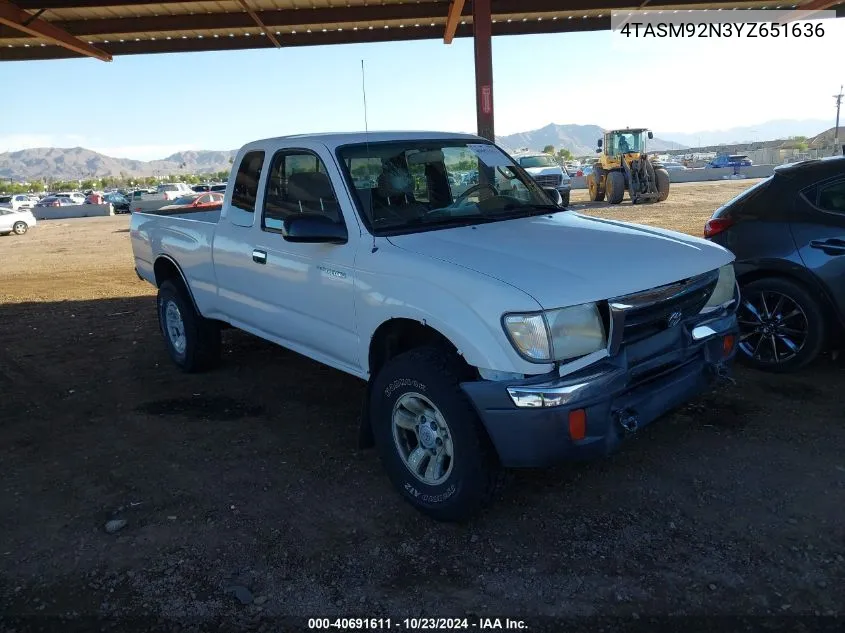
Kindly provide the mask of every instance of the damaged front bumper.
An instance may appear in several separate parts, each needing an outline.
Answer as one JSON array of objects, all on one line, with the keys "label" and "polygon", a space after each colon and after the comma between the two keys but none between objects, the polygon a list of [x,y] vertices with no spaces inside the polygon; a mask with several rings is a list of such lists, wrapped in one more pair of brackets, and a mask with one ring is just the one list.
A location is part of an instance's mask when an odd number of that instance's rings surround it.
[{"label": "damaged front bumper", "polygon": [[729,379],[729,369],[735,355],[738,330],[735,314],[731,313],[709,321],[678,325],[652,337],[621,347],[616,355],[561,377],[555,373],[520,381],[475,381],[461,384],[481,418],[504,466],[513,467],[548,466],[562,461],[595,457],[611,452],[629,435],[671,410],[685,403],[720,379]]}]

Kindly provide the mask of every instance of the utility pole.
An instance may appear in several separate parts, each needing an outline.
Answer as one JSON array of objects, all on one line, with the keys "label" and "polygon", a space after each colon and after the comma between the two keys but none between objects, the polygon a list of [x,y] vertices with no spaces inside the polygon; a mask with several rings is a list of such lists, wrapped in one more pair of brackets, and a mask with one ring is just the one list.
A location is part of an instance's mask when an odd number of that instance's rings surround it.
[{"label": "utility pole", "polygon": [[841,84],[839,93],[833,96],[836,101],[836,122],[834,134],[834,155],[838,155],[842,151],[839,145],[839,132],[840,110],[843,94],[843,87]]}]

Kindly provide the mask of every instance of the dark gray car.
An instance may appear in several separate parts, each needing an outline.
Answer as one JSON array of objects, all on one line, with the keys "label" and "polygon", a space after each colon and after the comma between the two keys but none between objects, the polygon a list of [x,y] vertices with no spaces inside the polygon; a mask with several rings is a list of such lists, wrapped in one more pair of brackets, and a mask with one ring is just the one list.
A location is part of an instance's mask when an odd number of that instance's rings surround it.
[{"label": "dark gray car", "polygon": [[824,348],[842,344],[845,332],[845,157],[832,157],[776,168],[773,176],[759,182],[718,209],[706,224],[704,236],[735,252],[736,271],[742,294],[738,317],[741,330],[739,358],[758,368],[773,371],[792,371],[810,363]]}]

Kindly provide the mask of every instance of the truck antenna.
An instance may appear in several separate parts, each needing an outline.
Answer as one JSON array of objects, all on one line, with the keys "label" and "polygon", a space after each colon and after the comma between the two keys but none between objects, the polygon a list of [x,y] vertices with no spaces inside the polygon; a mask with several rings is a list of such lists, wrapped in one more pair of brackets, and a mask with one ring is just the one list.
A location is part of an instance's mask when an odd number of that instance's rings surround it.
[{"label": "truck antenna", "polygon": [[[367,157],[366,168],[368,180],[370,176],[370,152],[368,126],[366,93],[365,72],[365,64],[363,58],[361,62],[362,88],[364,115],[365,133],[365,143],[367,150]],[[373,212],[373,196],[374,192],[371,189],[369,197],[369,215],[372,224]],[[372,238],[372,248],[371,253],[375,253],[378,249],[376,243],[375,236],[373,233]]]}]

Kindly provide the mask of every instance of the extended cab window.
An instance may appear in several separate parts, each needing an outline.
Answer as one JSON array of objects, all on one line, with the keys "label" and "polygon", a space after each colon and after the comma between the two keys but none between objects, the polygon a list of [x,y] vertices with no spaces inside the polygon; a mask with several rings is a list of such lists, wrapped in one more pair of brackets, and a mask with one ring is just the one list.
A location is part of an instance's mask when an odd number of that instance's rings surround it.
[{"label": "extended cab window", "polygon": [[264,160],[264,151],[252,151],[245,154],[238,169],[232,195],[231,205],[249,213],[254,213],[260,178]]},{"label": "extended cab window", "polygon": [[265,230],[277,231],[281,230],[285,219],[294,214],[306,213],[324,215],[338,223],[342,222],[339,205],[330,180],[322,160],[315,154],[302,150],[286,150],[277,153],[273,158],[268,176],[266,193],[264,199],[262,226]]}]

